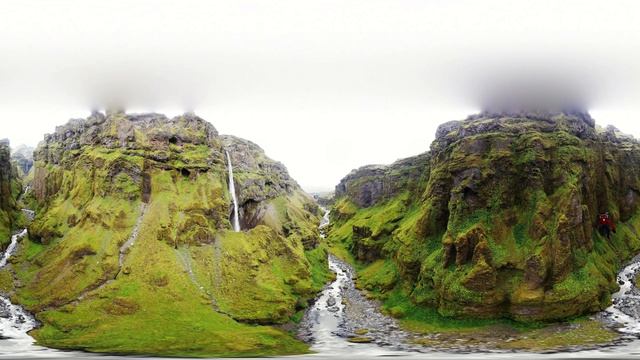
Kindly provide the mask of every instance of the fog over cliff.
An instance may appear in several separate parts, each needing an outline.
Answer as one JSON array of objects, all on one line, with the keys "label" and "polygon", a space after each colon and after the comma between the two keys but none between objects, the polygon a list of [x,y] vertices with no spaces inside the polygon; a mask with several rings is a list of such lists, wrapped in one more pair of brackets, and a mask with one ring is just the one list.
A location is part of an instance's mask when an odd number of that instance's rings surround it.
[{"label": "fog over cliff", "polygon": [[386,163],[427,150],[438,124],[489,108],[576,108],[590,111],[599,125],[614,124],[622,130],[640,137],[640,127],[635,121],[640,113],[640,24],[636,19],[640,6],[636,1],[542,1],[528,2],[502,1],[307,1],[242,0],[236,1],[138,1],[116,2],[84,1],[3,1],[0,6],[0,138],[8,137],[14,146],[23,143],[34,145],[48,132],[72,117],[85,117],[92,109],[123,108],[130,112],[155,111],[173,115],[191,110],[214,124],[220,132],[250,138],[263,146],[268,155],[285,163],[292,174],[307,190],[331,189],[347,171],[367,163]]}]

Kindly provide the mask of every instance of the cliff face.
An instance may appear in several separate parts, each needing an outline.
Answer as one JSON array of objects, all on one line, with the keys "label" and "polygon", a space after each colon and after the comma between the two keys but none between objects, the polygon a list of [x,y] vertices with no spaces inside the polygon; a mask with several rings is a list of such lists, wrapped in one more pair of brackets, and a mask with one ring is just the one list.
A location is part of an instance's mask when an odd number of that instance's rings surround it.
[{"label": "cliff face", "polygon": [[419,185],[424,173],[428,173],[430,156],[429,152],[413,157],[400,160],[388,166],[382,165],[371,165],[362,167],[354,170],[349,174],[336,186],[334,196],[337,198],[346,197],[350,199],[359,207],[364,208],[386,201],[404,191],[418,190],[414,188]]},{"label": "cliff face", "polygon": [[[273,328],[248,326],[243,323],[275,324],[287,322],[323,284],[312,276],[312,267],[302,241],[311,253],[316,242],[319,217],[313,202],[289,176],[284,166],[269,159],[255,144],[245,149],[246,140],[220,136],[211,124],[192,114],[169,118],[159,114],[134,115],[114,112],[105,114],[95,113],[87,119],[72,120],[44,139],[35,151],[33,190],[37,205],[37,216],[29,227],[29,237],[23,241],[11,268],[17,279],[13,298],[35,313],[44,326],[33,333],[40,342],[50,346],[133,353],[177,354],[191,352],[195,343],[203,355],[264,354],[299,352],[306,348],[287,334]],[[236,189],[241,200],[243,232],[233,233],[230,221],[233,208],[229,191],[225,151],[230,152],[236,175]],[[250,213],[254,209],[269,209],[261,213]]]},{"label": "cliff face", "polygon": [[18,175],[18,171],[15,165],[11,161],[11,154],[8,140],[0,140],[0,250],[3,250],[10,241],[11,231],[16,229],[20,210],[17,204],[18,198],[22,190],[22,185]]},{"label": "cliff face", "polygon": [[[335,190],[340,196],[334,210],[336,219],[331,238],[348,246],[360,260],[388,259],[397,275],[385,283],[369,283],[368,287],[384,292],[396,287],[418,304],[437,308],[442,315],[489,317],[509,317],[520,320],[542,320],[563,318],[604,308],[610,300],[610,293],[616,289],[615,276],[622,261],[640,250],[638,206],[640,199],[640,146],[633,138],[621,134],[614,128],[598,129],[586,113],[526,114],[485,113],[441,125],[424,164],[403,169],[418,174],[392,192],[384,184],[395,183],[392,176],[365,168],[347,176]],[[596,215],[608,210],[618,224],[618,231],[609,241],[595,231]]]},{"label": "cliff face", "polygon": [[221,137],[224,148],[229,153],[234,169],[234,174],[239,205],[241,228],[252,228],[258,225],[266,225],[279,230],[282,235],[293,237],[302,242],[306,249],[311,249],[317,247],[319,236],[316,223],[310,221],[310,215],[317,216],[321,215],[320,210],[313,198],[302,190],[295,180],[290,177],[284,165],[267,158],[263,150],[257,145],[249,141],[232,136],[226,135]]},{"label": "cliff face", "polygon": [[25,145],[21,145],[13,149],[11,156],[11,160],[16,164],[20,177],[24,177],[23,178],[29,174],[33,166],[33,154],[34,148]]}]

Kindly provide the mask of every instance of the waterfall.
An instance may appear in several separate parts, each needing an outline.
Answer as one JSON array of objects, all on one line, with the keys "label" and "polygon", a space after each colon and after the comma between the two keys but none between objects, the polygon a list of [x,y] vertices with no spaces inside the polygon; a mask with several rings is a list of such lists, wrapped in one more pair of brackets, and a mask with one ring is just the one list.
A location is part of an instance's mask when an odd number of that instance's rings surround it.
[{"label": "waterfall", "polygon": [[232,222],[234,231],[239,232],[240,230],[239,216],[237,198],[235,188],[233,173],[233,169],[231,159],[228,151],[225,151],[227,159],[228,165],[229,191],[231,195],[233,203],[233,211]]}]

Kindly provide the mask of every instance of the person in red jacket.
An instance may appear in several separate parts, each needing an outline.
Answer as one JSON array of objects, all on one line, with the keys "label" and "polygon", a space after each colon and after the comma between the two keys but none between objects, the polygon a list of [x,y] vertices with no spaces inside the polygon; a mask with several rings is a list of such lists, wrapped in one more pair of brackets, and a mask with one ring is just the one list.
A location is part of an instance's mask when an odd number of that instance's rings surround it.
[{"label": "person in red jacket", "polygon": [[601,235],[606,236],[609,240],[611,236],[611,232],[615,233],[616,229],[615,225],[608,212],[604,212],[606,213],[601,213],[598,217],[598,229]]}]

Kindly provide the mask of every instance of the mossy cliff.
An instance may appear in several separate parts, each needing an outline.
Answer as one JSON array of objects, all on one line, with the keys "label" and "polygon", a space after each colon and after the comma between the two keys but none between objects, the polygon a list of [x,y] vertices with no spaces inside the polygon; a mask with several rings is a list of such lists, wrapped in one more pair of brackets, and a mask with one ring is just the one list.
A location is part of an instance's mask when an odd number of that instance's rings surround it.
[{"label": "mossy cliff", "polygon": [[317,203],[306,193],[302,190],[295,180],[289,176],[285,167],[282,163],[273,161],[267,158],[263,150],[255,143],[229,135],[222,135],[222,142],[224,147],[229,153],[233,165],[239,206],[241,228],[252,228],[258,225],[266,225],[279,231],[283,236],[292,237],[303,243],[306,249],[315,248],[318,244],[319,235],[316,221],[309,216],[321,215]]},{"label": "mossy cliff", "polygon": [[[285,167],[271,160],[254,144],[250,153],[237,154],[239,144],[249,143],[240,139],[220,136],[212,125],[192,114],[169,118],[159,114],[130,114],[111,112],[71,121],[45,137],[36,150],[32,185],[37,215],[7,270],[16,279],[9,288],[13,300],[35,313],[43,325],[31,334],[43,345],[61,348],[73,348],[120,353],[203,356],[286,354],[306,352],[306,346],[287,333],[269,325],[286,323],[300,310],[322,285],[326,272],[318,254],[325,250],[315,247],[319,214],[313,200],[289,177]],[[229,152],[236,168],[236,188],[243,202],[243,232],[236,233],[231,230],[232,203],[229,192],[225,151]],[[268,209],[260,213],[250,213],[250,209]]]},{"label": "mossy cliff", "polygon": [[21,217],[18,203],[18,199],[22,191],[22,183],[19,176],[18,168],[11,160],[11,153],[8,140],[0,140],[0,250],[4,250],[9,243],[12,230],[16,230]]},{"label": "mossy cliff", "polygon": [[[401,294],[419,306],[435,308],[444,316],[492,318],[505,317],[521,321],[559,319],[600,310],[610,304],[610,294],[617,289],[616,274],[623,262],[640,251],[640,213],[640,145],[632,137],[621,134],[614,128],[599,129],[588,114],[579,112],[549,113],[486,113],[441,125],[428,153],[384,167],[364,167],[349,174],[337,187],[330,241],[350,250],[357,260],[370,263],[377,269],[361,273],[360,284],[385,298],[390,293]],[[609,211],[618,225],[618,232],[609,240],[599,235],[595,228],[598,212]]]}]

